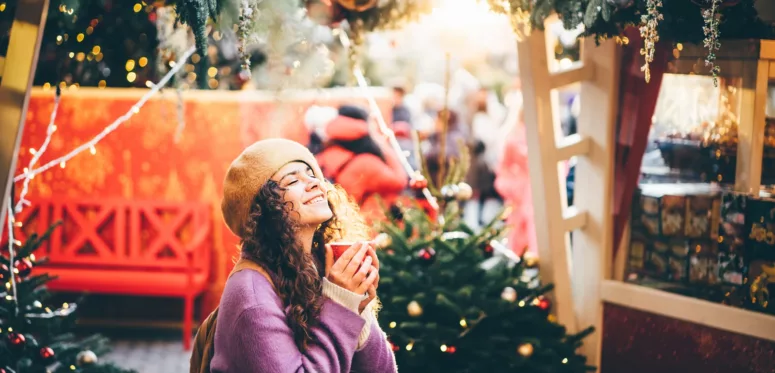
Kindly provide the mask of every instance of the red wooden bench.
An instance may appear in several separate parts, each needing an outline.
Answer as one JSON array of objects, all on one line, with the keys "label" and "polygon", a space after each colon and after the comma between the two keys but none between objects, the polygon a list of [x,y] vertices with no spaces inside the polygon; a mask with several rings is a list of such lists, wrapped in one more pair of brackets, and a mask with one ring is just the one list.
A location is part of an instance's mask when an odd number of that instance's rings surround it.
[{"label": "red wooden bench", "polygon": [[64,291],[142,296],[179,297],[184,299],[183,332],[184,348],[190,349],[193,318],[193,301],[207,288],[212,246],[210,208],[208,204],[196,202],[170,202],[109,199],[31,199],[32,204],[15,218],[23,227],[15,229],[15,238],[24,241],[31,232],[43,232],[56,221],[63,222],[53,233],[50,240],[38,252],[37,257],[44,255],[50,260],[38,270],[58,277],[47,285],[54,291]]}]

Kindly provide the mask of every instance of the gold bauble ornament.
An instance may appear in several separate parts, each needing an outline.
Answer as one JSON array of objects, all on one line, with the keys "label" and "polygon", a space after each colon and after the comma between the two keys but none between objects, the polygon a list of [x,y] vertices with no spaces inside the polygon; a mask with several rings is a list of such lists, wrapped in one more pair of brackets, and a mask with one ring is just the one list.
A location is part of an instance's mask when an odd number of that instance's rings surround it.
[{"label": "gold bauble ornament", "polygon": [[412,301],[407,305],[407,310],[408,314],[412,317],[418,317],[422,315],[423,311],[423,310],[420,304],[416,301]]},{"label": "gold bauble ornament", "polygon": [[372,8],[376,5],[378,0],[334,0],[338,3],[343,7],[349,10],[358,12],[362,12]]},{"label": "gold bauble ornament", "polygon": [[85,350],[78,353],[76,357],[76,361],[79,366],[87,366],[92,365],[97,363],[98,359],[97,355],[93,352],[89,350]]},{"label": "gold bauble ornament", "polygon": [[471,199],[473,195],[473,190],[471,186],[467,183],[465,182],[461,182],[457,184],[458,188],[457,200],[464,201]]},{"label": "gold bauble ornament", "polygon": [[525,265],[529,268],[533,268],[537,266],[538,266],[539,260],[538,256],[535,254],[530,252],[526,252],[523,256],[523,260],[525,261]]},{"label": "gold bauble ornament", "polygon": [[511,287],[507,287],[503,289],[501,296],[502,299],[512,303],[516,301],[517,297],[517,291],[513,288]]},{"label": "gold bauble ornament", "polygon": [[390,246],[392,243],[392,238],[389,234],[385,233],[380,233],[375,237],[374,242],[374,243],[377,248],[383,249]]},{"label": "gold bauble ornament", "polygon": [[534,350],[534,348],[532,344],[528,343],[523,343],[518,347],[517,351],[521,356],[525,357],[529,357],[533,354]]}]

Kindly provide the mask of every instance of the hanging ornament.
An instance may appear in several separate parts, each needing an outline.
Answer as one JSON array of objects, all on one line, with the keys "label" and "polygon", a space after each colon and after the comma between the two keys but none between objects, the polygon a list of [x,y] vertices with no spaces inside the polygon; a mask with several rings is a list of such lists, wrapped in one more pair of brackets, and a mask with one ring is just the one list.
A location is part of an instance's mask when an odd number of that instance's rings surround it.
[{"label": "hanging ornament", "polygon": [[484,254],[484,256],[488,258],[492,257],[494,253],[494,249],[492,245],[488,243],[484,248],[483,250]]},{"label": "hanging ornament", "polygon": [[413,176],[409,183],[410,188],[414,189],[415,190],[421,190],[427,187],[428,183],[427,179],[423,176],[419,174],[414,176]]},{"label": "hanging ornament", "polygon": [[31,273],[33,266],[32,262],[27,258],[25,258],[16,262],[15,268],[18,272],[18,274],[22,277],[26,277]]},{"label": "hanging ornament", "polygon": [[362,12],[368,10],[372,8],[377,4],[377,0],[333,0],[337,3],[346,9],[352,11],[358,12]]},{"label": "hanging ornament", "polygon": [[39,353],[41,358],[45,361],[47,361],[53,359],[55,355],[55,353],[53,349],[49,347],[44,347],[40,349]]},{"label": "hanging ornament", "polygon": [[76,357],[77,364],[80,366],[85,366],[92,365],[97,363],[98,359],[97,355],[93,352],[89,350],[85,350],[78,353]]},{"label": "hanging ornament", "polygon": [[374,240],[374,244],[375,244],[377,248],[383,249],[389,247],[392,243],[392,237],[388,234],[383,232],[383,233],[378,234]]},{"label": "hanging ornament", "polygon": [[473,197],[473,190],[471,186],[467,183],[465,182],[461,182],[457,184],[458,189],[457,198],[460,201],[466,201]]},{"label": "hanging ornament", "polygon": [[551,303],[550,300],[543,296],[538,296],[540,297],[535,298],[532,304],[536,306],[540,309],[544,311],[548,311],[551,307]]},{"label": "hanging ornament", "polygon": [[434,260],[436,254],[434,249],[429,247],[427,248],[421,249],[418,254],[418,257],[422,260],[427,264],[428,264]]},{"label": "hanging ornament", "polygon": [[24,335],[16,332],[8,333],[8,340],[11,347],[14,350],[18,353],[24,349],[26,345],[26,339]]},{"label": "hanging ornament", "polygon": [[249,78],[251,74],[251,55],[248,49],[249,36],[251,27],[254,10],[251,4],[248,0],[242,0],[240,6],[240,10],[238,28],[238,50],[240,55],[242,72],[243,71]]},{"label": "hanging ornament", "polygon": [[412,317],[418,317],[422,315],[423,311],[423,310],[420,304],[416,301],[412,301],[407,305],[407,310],[408,314]]},{"label": "hanging ornament", "polygon": [[501,294],[501,298],[504,300],[512,303],[516,301],[517,297],[517,292],[514,288],[510,287],[505,287],[507,288],[504,288]]},{"label": "hanging ornament", "polygon": [[529,252],[525,252],[523,256],[524,263],[527,268],[534,268],[538,266],[539,261],[538,257],[535,253]]},{"label": "hanging ornament", "polygon": [[451,200],[456,199],[459,192],[459,188],[458,186],[454,184],[449,184],[451,185],[444,185],[440,190],[441,195],[447,200]]},{"label": "hanging ornament", "polygon": [[534,348],[532,344],[528,343],[524,343],[520,345],[519,345],[517,349],[518,354],[524,357],[529,357],[533,354],[534,350]]}]

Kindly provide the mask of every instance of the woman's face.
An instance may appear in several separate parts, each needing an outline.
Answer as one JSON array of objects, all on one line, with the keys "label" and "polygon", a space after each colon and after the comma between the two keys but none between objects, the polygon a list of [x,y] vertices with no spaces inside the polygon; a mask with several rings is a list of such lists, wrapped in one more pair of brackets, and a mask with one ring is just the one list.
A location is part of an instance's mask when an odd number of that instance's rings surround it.
[{"label": "woman's face", "polygon": [[272,178],[280,187],[284,189],[284,201],[293,203],[294,216],[298,219],[297,223],[306,226],[316,226],[332,218],[333,214],[331,210],[326,196],[326,192],[323,188],[321,182],[314,174],[312,170],[307,164],[300,162],[291,162],[280,169]]}]

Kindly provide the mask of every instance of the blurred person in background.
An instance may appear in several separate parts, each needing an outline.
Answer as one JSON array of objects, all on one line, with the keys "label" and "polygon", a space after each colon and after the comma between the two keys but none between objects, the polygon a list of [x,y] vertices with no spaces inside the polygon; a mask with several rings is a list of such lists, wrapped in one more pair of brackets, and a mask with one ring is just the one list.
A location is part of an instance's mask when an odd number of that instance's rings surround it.
[{"label": "blurred person in background", "polygon": [[385,218],[380,200],[387,208],[392,205],[407,186],[408,177],[395,152],[388,144],[383,133],[371,133],[368,112],[356,106],[346,105],[339,108],[339,115],[328,124],[325,130],[326,146],[316,157],[326,178],[344,188],[361,207],[361,213],[371,222]]},{"label": "blurred person in background", "polygon": [[308,149],[315,155],[321,152],[324,148],[324,144],[326,140],[325,135],[325,129],[328,124],[339,115],[337,109],[332,107],[312,105],[305,113],[304,122],[306,128],[309,133],[309,141],[307,145]]},{"label": "blurred person in background", "polygon": [[496,169],[495,188],[505,201],[511,210],[506,222],[510,230],[507,244],[516,254],[520,255],[527,251],[537,254],[536,234],[534,224],[533,205],[529,169],[528,164],[526,130],[522,112],[522,95],[518,85],[504,97],[507,110],[507,116],[504,126],[499,132],[499,136],[506,139],[503,149],[503,154]]}]

